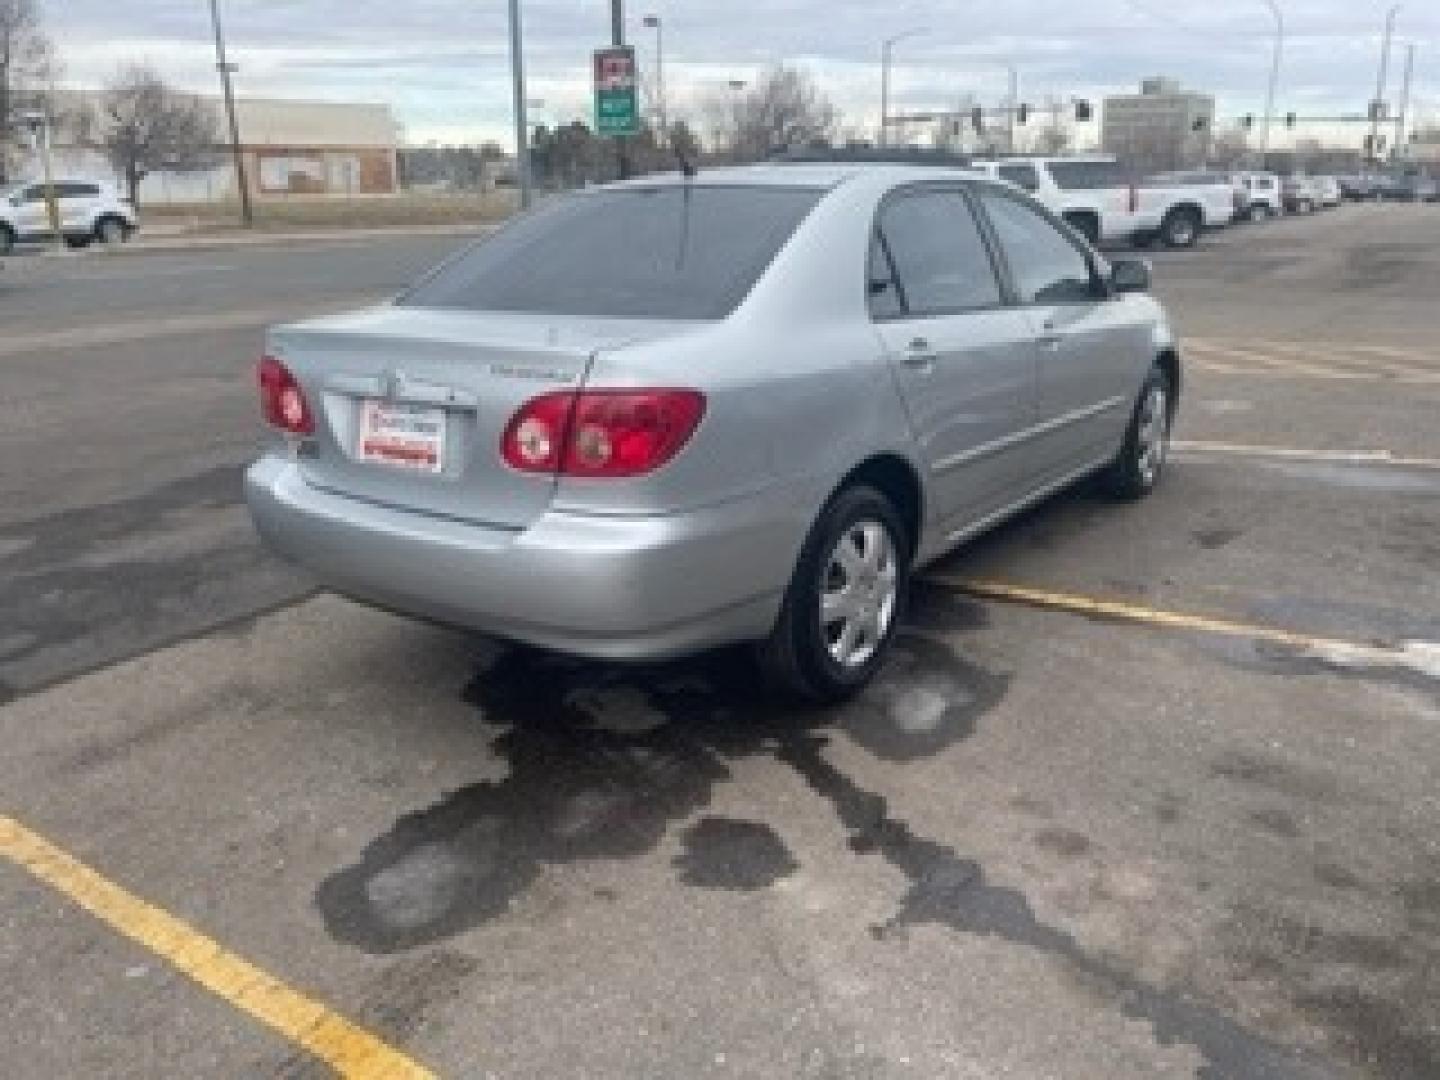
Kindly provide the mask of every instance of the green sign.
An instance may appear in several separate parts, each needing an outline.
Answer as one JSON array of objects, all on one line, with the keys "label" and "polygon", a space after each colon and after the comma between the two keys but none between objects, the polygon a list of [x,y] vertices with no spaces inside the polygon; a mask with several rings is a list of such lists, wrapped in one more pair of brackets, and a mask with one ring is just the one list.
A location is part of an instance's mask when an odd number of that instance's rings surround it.
[{"label": "green sign", "polygon": [[629,46],[597,50],[594,55],[595,128],[599,135],[616,136],[634,135],[639,132],[639,116],[637,82],[634,49]]}]

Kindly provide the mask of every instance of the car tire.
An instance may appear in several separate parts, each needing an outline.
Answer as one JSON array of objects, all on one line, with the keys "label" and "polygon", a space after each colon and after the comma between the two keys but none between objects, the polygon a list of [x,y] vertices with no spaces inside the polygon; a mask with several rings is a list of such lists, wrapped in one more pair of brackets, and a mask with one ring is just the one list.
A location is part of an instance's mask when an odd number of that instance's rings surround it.
[{"label": "car tire", "polygon": [[102,217],[96,224],[94,231],[94,238],[105,246],[113,246],[127,241],[129,234],[129,228],[122,219],[112,216]]},{"label": "car tire", "polygon": [[1160,227],[1160,237],[1165,246],[1174,249],[1190,248],[1198,243],[1202,228],[1202,222],[1199,215],[1195,210],[1181,207],[1170,211],[1163,220]]},{"label": "car tire", "polygon": [[758,661],[770,689],[785,699],[816,704],[834,704],[845,700],[862,690],[879,669],[903,617],[910,576],[913,542],[892,502],[877,489],[861,483],[841,490],[824,508],[807,536],[771,635],[757,645]]},{"label": "car tire", "polygon": [[17,238],[13,229],[8,225],[0,225],[0,255],[9,255],[13,253],[17,242]]},{"label": "car tire", "polygon": [[91,242],[92,238],[87,236],[69,235],[64,238],[66,246],[73,250],[80,250],[86,248]]},{"label": "car tire", "polygon": [[1149,494],[1158,482],[1168,455],[1175,402],[1170,379],[1157,363],[1149,372],[1136,401],[1120,452],[1100,475],[1101,484],[1112,497],[1127,501],[1139,500]]}]

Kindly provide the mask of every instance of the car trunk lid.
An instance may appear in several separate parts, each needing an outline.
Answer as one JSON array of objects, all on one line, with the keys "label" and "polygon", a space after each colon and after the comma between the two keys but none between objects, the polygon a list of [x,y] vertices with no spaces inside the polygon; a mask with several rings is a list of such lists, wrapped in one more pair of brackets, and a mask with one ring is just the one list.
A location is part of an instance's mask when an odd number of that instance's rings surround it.
[{"label": "car trunk lid", "polygon": [[498,451],[505,425],[523,403],[545,392],[582,387],[596,352],[663,336],[675,328],[657,321],[583,319],[525,313],[444,311],[424,308],[381,307],[359,313],[276,329],[269,348],[300,380],[316,418],[316,433],[298,457],[303,476],[316,487],[390,506],[497,527],[522,529],[547,509],[556,488],[554,476],[521,473],[504,464]]}]

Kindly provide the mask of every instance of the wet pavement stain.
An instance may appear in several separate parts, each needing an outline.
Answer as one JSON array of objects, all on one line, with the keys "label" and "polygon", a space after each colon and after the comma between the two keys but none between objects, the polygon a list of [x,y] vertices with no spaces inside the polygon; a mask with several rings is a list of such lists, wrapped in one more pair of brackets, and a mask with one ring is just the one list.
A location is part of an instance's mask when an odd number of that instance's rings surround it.
[{"label": "wet pavement stain", "polygon": [[1225,547],[1244,534],[1242,529],[1227,527],[1207,527],[1193,532],[1192,536],[1198,545],[1207,550],[1214,550]]},{"label": "wet pavement stain", "polygon": [[741,891],[751,891],[767,887],[798,869],[799,865],[774,830],[766,824],[708,815],[683,834],[684,852],[674,860],[684,884],[695,887]]},{"label": "wet pavement stain", "polygon": [[838,819],[850,830],[850,847],[859,854],[876,853],[911,882],[894,915],[870,929],[877,941],[903,937],[910,927],[933,924],[963,933],[996,937],[1056,958],[1082,983],[1130,1017],[1149,1022],[1157,1043],[1192,1045],[1207,1061],[1197,1074],[1200,1080],[1311,1080],[1337,1075],[1321,1062],[1251,1032],[1215,1008],[1173,990],[1146,984],[1108,960],[1086,953],[1072,934],[1039,921],[1026,897],[1018,889],[990,884],[980,863],[964,857],[945,844],[916,835],[905,821],[891,817],[884,796],[861,789],[824,759],[822,740],[811,737],[788,741],[778,752],[836,811]]},{"label": "wet pavement stain", "polygon": [[[986,672],[945,646],[909,632],[895,643],[894,659],[865,693],[842,709],[806,712],[782,709],[763,697],[746,656],[738,650],[670,664],[630,667],[596,664],[516,648],[476,674],[465,696],[498,731],[491,748],[510,768],[505,779],[472,784],[401,820],[365,848],[358,863],[327,877],[317,889],[316,903],[331,935],[369,953],[387,954],[441,941],[502,915],[548,866],[587,860],[623,860],[653,850],[670,827],[708,805],[714,785],[730,777],[729,762],[786,745],[811,726],[832,725],[883,759],[904,760],[938,752],[974,732],[977,717],[1002,697],[1009,678]],[[694,843],[735,840],[734,826],[711,826],[691,835],[693,862],[680,865],[681,874],[703,884],[725,879],[726,871],[706,862]],[[782,847],[765,849],[763,869],[784,873],[791,858]]]}]

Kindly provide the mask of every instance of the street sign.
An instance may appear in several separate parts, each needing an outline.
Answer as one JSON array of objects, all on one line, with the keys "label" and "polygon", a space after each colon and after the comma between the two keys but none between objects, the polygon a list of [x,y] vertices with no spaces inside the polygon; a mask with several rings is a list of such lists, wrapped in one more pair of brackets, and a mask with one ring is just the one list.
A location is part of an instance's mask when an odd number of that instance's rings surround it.
[{"label": "street sign", "polygon": [[594,54],[595,127],[597,134],[611,136],[633,135],[639,132],[639,116],[635,56],[633,48],[628,46],[597,50]]}]

